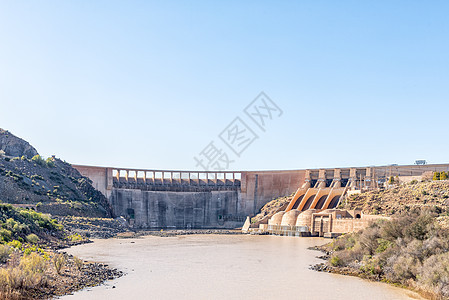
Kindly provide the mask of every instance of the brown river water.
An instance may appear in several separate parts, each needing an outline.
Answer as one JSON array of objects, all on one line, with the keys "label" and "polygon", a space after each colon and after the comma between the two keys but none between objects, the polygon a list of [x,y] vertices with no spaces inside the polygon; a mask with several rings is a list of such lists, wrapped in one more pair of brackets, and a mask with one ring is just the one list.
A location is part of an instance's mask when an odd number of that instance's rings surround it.
[{"label": "brown river water", "polygon": [[309,269],[309,265],[322,262],[318,257],[322,252],[306,249],[312,246],[323,244],[329,240],[310,238],[238,235],[188,235],[174,237],[162,237],[148,236],[136,239],[118,239],[96,240],[92,243],[73,247],[66,251],[83,259],[105,263],[126,272],[125,276],[105,283],[104,285],[79,291],[72,295],[62,297],[61,299],[205,299],[382,299],[423,299],[411,291],[390,286],[383,283],[372,282],[353,277],[313,271]]}]

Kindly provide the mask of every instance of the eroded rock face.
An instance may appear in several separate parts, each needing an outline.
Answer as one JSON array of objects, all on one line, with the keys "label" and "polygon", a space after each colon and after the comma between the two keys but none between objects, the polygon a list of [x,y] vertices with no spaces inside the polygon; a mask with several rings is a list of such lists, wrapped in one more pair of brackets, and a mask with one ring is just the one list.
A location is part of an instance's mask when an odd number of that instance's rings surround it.
[{"label": "eroded rock face", "polygon": [[24,140],[3,129],[0,128],[0,150],[3,150],[7,156],[20,157],[25,156],[29,159],[38,154],[37,150],[27,142]]}]

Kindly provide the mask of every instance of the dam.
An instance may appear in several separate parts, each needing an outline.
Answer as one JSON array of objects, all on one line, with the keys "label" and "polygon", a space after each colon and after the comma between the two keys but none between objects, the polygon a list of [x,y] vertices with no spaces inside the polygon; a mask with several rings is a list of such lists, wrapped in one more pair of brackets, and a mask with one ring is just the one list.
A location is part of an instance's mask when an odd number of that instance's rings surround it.
[{"label": "dam", "polygon": [[350,192],[374,189],[382,185],[392,176],[421,176],[424,172],[449,171],[449,164],[430,164],[428,165],[418,165],[347,168],[337,168],[269,171],[237,171],[215,172],[137,169],[77,165],[73,165],[81,174],[91,180],[94,187],[105,195],[109,202],[114,216],[123,216],[133,228],[148,229],[202,229],[221,228],[226,229],[240,227],[244,224],[246,217],[255,215],[263,205],[275,198],[294,194],[292,201],[284,208],[286,212],[291,210],[300,211],[311,209],[331,209],[337,207],[341,199]]}]

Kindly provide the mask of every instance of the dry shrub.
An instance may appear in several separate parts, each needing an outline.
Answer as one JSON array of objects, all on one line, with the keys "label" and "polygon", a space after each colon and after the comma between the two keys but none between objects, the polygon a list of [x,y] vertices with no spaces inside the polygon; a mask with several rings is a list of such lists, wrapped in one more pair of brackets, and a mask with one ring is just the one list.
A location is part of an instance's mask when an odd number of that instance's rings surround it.
[{"label": "dry shrub", "polygon": [[419,260],[409,254],[394,255],[387,259],[387,263],[383,270],[386,278],[390,281],[394,282],[405,283],[409,279],[415,279],[421,266],[421,264]]},{"label": "dry shrub", "polygon": [[77,257],[73,257],[74,262],[76,267],[77,267],[78,270],[81,270],[84,264],[83,260],[82,260]]},{"label": "dry shrub", "polygon": [[11,252],[11,247],[5,244],[0,244],[0,263],[6,263],[10,256]]},{"label": "dry shrub", "polygon": [[385,279],[390,282],[399,283],[417,288],[433,294],[432,296],[438,298],[449,298],[449,229],[439,227],[437,220],[438,208],[426,208],[421,210],[414,209],[394,219],[374,224],[356,234],[346,235],[334,241],[332,248],[334,252],[330,262],[335,266],[348,266],[369,274]]},{"label": "dry shrub", "polygon": [[449,254],[447,251],[446,253],[434,255],[426,259],[420,270],[418,282],[424,286],[426,290],[433,292],[445,298],[449,298]]},{"label": "dry shrub", "polygon": [[335,251],[345,250],[346,249],[347,239],[350,234],[347,234],[340,237],[339,237],[332,242],[332,249]]},{"label": "dry shrub", "polygon": [[357,246],[349,250],[339,251],[335,252],[334,256],[338,256],[340,266],[349,266],[357,268],[360,266],[360,262],[361,262],[365,254],[362,248]]},{"label": "dry shrub", "polygon": [[426,171],[428,172],[424,172],[421,177],[421,180],[424,181],[431,181],[433,179],[433,175],[434,175],[432,171]]},{"label": "dry shrub", "polygon": [[380,228],[378,224],[377,223],[373,223],[372,225],[367,228],[362,232],[364,233],[360,235],[359,242],[362,247],[367,253],[367,254],[372,255],[376,252],[376,250],[379,246],[378,240],[381,238]]},{"label": "dry shrub", "polygon": [[24,298],[20,292],[16,290],[12,290],[11,289],[7,290],[0,290],[0,299],[9,300],[19,300],[24,299]]},{"label": "dry shrub", "polygon": [[66,258],[64,254],[55,254],[55,256],[53,258],[53,262],[55,269],[58,274],[61,274],[62,270],[66,264]]},{"label": "dry shrub", "polygon": [[5,268],[0,268],[0,294],[3,299],[20,299],[25,291],[29,289],[36,289],[45,284],[46,282],[44,271],[46,269],[47,263],[41,256],[35,253],[29,254],[31,255],[23,256],[18,264],[11,263]]}]

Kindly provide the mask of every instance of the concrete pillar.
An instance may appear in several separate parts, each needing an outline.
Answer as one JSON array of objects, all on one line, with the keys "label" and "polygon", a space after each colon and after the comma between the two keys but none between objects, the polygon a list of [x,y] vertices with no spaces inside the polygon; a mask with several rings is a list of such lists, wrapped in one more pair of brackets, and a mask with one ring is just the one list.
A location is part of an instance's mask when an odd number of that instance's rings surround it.
[{"label": "concrete pillar", "polygon": [[320,169],[322,170],[319,170],[318,184],[318,188],[325,188],[326,186],[326,170]]},{"label": "concrete pillar", "polygon": [[246,193],[247,191],[247,173],[245,172],[241,172],[241,191],[242,193]]},{"label": "concrete pillar", "polygon": [[305,170],[305,174],[303,186],[302,184],[301,188],[305,189],[306,188],[310,188],[311,186],[311,175],[310,170]]},{"label": "concrete pillar", "polygon": [[326,179],[326,170],[322,169],[320,169],[319,172],[319,179]]},{"label": "concrete pillar", "polygon": [[366,169],[366,173],[365,184],[371,189],[376,187],[376,182],[374,174],[375,171],[373,167],[372,169],[371,167]]},{"label": "concrete pillar", "polygon": [[335,169],[334,172],[334,182],[333,187],[338,188],[342,187],[341,186],[341,170],[339,169]]},{"label": "concrete pillar", "polygon": [[356,180],[357,182],[357,170],[355,168],[351,168],[350,171],[349,179],[351,182],[350,186],[352,190],[356,189],[357,185]]},{"label": "concrete pillar", "polygon": [[305,180],[311,180],[311,171],[310,170],[306,170],[305,173]]},{"label": "concrete pillar", "polygon": [[312,214],[311,224],[311,228],[310,231],[312,235],[315,235],[315,230],[314,232],[315,224],[315,214]]},{"label": "concrete pillar", "polygon": [[319,234],[320,237],[324,236],[323,235],[323,216],[321,216],[320,219]]}]

